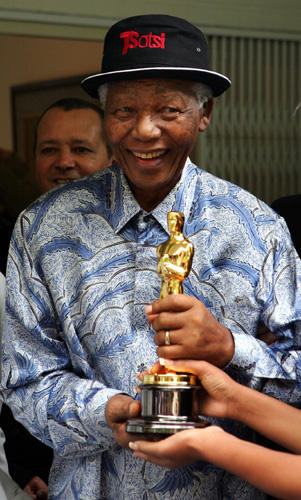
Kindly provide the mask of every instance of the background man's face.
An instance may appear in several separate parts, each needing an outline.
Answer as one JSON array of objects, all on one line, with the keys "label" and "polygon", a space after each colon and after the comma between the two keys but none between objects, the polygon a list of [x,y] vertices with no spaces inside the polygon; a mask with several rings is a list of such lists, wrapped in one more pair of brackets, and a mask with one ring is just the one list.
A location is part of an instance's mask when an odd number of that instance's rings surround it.
[{"label": "background man's face", "polygon": [[110,163],[106,146],[102,137],[102,126],[100,116],[90,108],[66,111],[60,108],[52,108],[44,116],[38,126],[37,135],[37,144],[35,158],[35,168],[38,185],[41,193],[44,193],[56,186],[92,173],[107,167]]}]

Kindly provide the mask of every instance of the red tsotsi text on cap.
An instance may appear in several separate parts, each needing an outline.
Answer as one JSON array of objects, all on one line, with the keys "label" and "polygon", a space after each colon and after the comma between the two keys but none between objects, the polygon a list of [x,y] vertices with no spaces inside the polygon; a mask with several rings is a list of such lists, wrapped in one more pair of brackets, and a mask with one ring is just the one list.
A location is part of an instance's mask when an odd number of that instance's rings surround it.
[{"label": "red tsotsi text on cap", "polygon": [[151,31],[148,35],[142,35],[140,36],[138,32],[132,31],[128,31],[120,34],[120,38],[124,40],[124,45],[123,49],[122,54],[123,55],[127,53],[128,49],[132,49],[137,47],[143,48],[147,47],[154,48],[158,48],[165,49],[165,33],[161,33],[161,36],[157,35],[153,35]]}]

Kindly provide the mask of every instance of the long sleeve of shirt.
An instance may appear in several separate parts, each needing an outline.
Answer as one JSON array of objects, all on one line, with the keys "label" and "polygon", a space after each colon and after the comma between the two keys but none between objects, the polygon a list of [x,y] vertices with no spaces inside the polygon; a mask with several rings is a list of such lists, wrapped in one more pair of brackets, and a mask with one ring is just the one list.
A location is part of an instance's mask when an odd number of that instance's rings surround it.
[{"label": "long sleeve of shirt", "polygon": [[[113,434],[106,423],[104,415],[105,404],[110,397],[120,391],[105,384],[105,377],[97,380],[77,335],[77,328],[70,321],[69,304],[65,303],[67,296],[57,297],[60,307],[56,308],[53,299],[41,273],[28,258],[28,247],[21,237],[21,246],[18,247],[18,229],[16,229],[16,238],[12,243],[9,281],[20,284],[16,295],[10,294],[7,298],[7,306],[6,329],[10,332],[17,332],[18,344],[14,349],[15,369],[9,374],[8,383],[9,387],[19,386],[16,392],[12,394],[13,401],[18,400],[15,410],[16,418],[29,427],[31,432],[60,453],[66,455],[75,453],[89,455],[112,446],[114,442]],[[9,313],[18,309],[19,319]],[[21,217],[21,224],[25,221]],[[19,269],[23,271],[21,277]],[[94,333],[89,331],[88,336]]]},{"label": "long sleeve of shirt", "polygon": [[[239,307],[232,317],[228,307],[228,315],[223,322],[232,332],[235,343],[235,353],[231,363],[232,373],[243,374],[244,383],[258,390],[292,404],[300,405],[301,374],[300,369],[300,343],[301,339],[300,322],[300,312],[301,308],[300,297],[300,261],[293,247],[287,231],[286,225],[282,219],[276,219],[272,234],[268,234],[266,256],[262,263],[254,295],[257,305],[260,309],[259,321],[265,324],[272,333],[279,335],[279,340],[270,345],[256,338],[257,326],[249,316],[247,307],[242,311]],[[244,306],[239,301],[239,306]]]}]

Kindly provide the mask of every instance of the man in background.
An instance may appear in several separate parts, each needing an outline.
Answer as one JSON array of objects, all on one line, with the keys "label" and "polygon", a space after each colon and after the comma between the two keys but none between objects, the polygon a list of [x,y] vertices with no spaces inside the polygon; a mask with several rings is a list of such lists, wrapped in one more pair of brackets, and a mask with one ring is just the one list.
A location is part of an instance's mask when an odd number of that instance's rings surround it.
[{"label": "man in background", "polygon": [[33,147],[34,151],[36,179],[40,193],[44,193],[59,185],[96,172],[105,168],[112,163],[112,152],[105,138],[103,127],[103,111],[94,104],[84,100],[73,98],[67,98],[56,102],[44,112],[38,122],[34,136],[34,142]]},{"label": "man in background", "polygon": [[[46,109],[39,119],[35,130],[33,147],[35,162],[35,173],[39,192],[42,194],[57,186],[103,169],[113,162],[112,152],[106,140],[103,129],[103,111],[96,105],[86,100],[74,98],[66,98],[56,102]],[[52,450],[36,439],[19,423],[13,417],[10,409],[4,404],[0,419],[0,424],[4,431],[6,438],[5,449],[11,477],[34,498],[47,498],[47,489],[48,475],[52,460]],[[13,225],[9,225],[2,234],[1,243],[1,272],[5,272],[9,243]]]},{"label": "man in background", "polygon": [[[103,111],[95,104],[87,100],[76,98],[64,98],[53,103],[43,112],[36,125],[33,143],[35,177],[37,182],[38,193],[42,194],[59,185],[103,169],[114,162],[111,149],[106,139],[103,128]],[[1,230],[0,261],[0,271],[5,274],[7,257],[10,239],[14,224],[9,221],[9,224],[4,224]],[[0,155],[0,170],[2,160],[8,156]],[[20,164],[20,159],[16,159]]]}]

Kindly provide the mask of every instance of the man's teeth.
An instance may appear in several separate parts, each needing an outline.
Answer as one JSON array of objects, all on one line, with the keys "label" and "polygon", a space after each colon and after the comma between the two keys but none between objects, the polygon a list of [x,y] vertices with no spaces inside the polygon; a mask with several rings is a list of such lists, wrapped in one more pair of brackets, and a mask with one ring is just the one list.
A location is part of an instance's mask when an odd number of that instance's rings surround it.
[{"label": "man's teeth", "polygon": [[159,151],[161,152],[154,152],[146,153],[134,152],[135,156],[136,156],[142,159],[151,159],[159,157],[163,155],[164,153],[164,151]]},{"label": "man's teeth", "polygon": [[58,179],[54,181],[56,182],[54,183],[61,184],[62,184],[70,182],[70,181],[74,179]]}]

